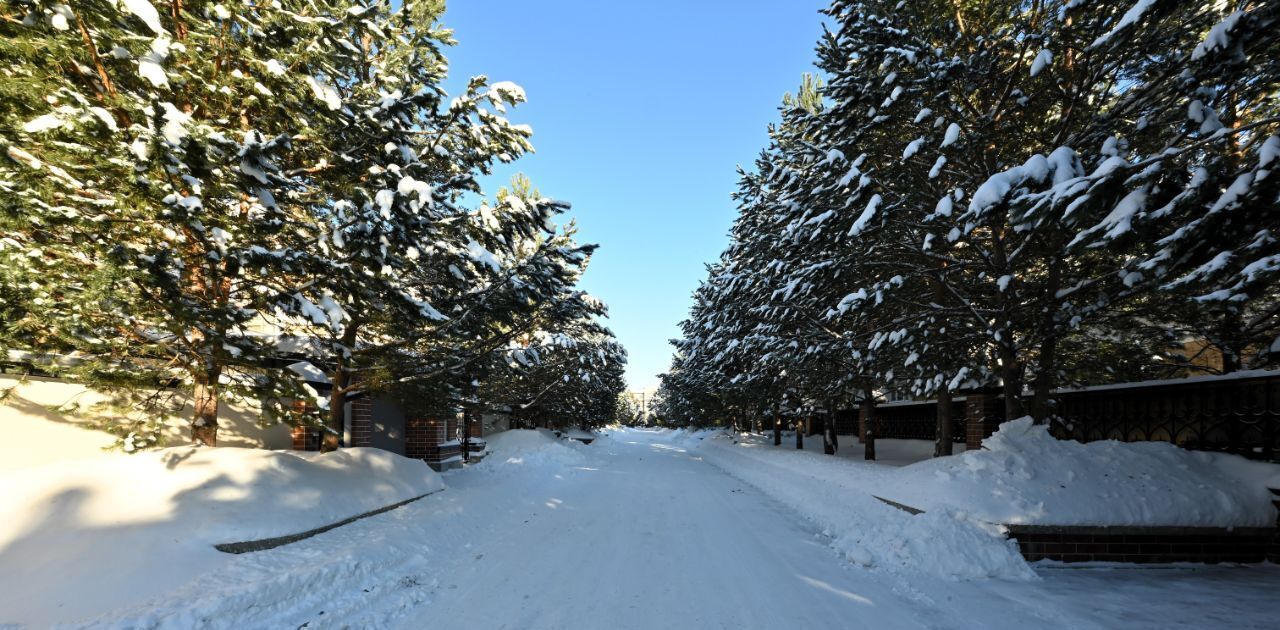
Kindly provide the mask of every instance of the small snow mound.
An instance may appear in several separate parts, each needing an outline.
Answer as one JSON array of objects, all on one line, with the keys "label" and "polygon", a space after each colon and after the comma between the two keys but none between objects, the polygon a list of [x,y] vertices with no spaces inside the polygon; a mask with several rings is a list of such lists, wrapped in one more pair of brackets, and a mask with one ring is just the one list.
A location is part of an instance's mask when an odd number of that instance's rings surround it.
[{"label": "small snow mound", "polygon": [[584,455],[578,450],[584,446],[579,442],[557,438],[551,431],[544,429],[530,430],[514,429],[486,436],[488,456],[475,467],[479,469],[492,471],[514,468],[545,467],[559,467],[580,464],[584,459]]},{"label": "small snow mound", "polygon": [[685,429],[683,428],[672,431],[668,439],[671,444],[688,448],[697,446],[708,439],[716,437],[725,434],[725,431],[718,429]]},{"label": "small snow mound", "polygon": [[562,436],[569,439],[579,441],[593,441],[599,438],[601,436],[595,433],[575,428],[562,432]]}]

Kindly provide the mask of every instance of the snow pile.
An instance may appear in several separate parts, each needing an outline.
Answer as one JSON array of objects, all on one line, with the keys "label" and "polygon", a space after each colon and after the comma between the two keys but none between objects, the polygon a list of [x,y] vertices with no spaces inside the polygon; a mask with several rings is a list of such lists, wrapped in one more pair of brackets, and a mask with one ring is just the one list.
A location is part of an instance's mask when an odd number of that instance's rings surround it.
[{"label": "snow pile", "polygon": [[[781,450],[748,441],[734,442],[728,433],[703,440],[697,451],[708,461],[759,490],[819,526],[831,546],[852,563],[902,573],[925,574],[958,581],[993,577],[1026,580],[1036,577],[1012,541],[1007,540],[999,527],[973,518],[959,510],[939,510],[915,516],[875,499],[869,491],[859,486],[859,472],[892,469],[789,449]],[[686,437],[686,445],[696,441]]]},{"label": "snow pile", "polygon": [[653,441],[683,448],[693,448],[706,439],[720,435],[728,435],[727,431],[720,429],[692,429],[681,428],[677,429],[663,429],[653,436]]},{"label": "snow pile", "polygon": [[486,436],[487,446],[487,457],[473,468],[483,470],[496,471],[517,467],[521,468],[542,467],[559,467],[580,464],[585,458],[578,449],[584,446],[579,442],[557,438],[553,432],[545,429],[528,430],[514,429]]},{"label": "snow pile", "polygon": [[1070,525],[1273,526],[1276,516],[1266,484],[1280,474],[1280,466],[1250,461],[1238,456],[1185,450],[1168,443],[1099,441],[1087,443],[1054,439],[1044,426],[1033,425],[1029,417],[1002,424],[981,450],[919,463],[898,470],[896,475],[875,482],[884,497],[924,509],[953,508],[994,523]]},{"label": "snow pile", "polygon": [[582,441],[593,441],[601,436],[595,433],[576,428],[561,432],[563,437],[573,440]]},{"label": "snow pile", "polygon": [[298,533],[444,488],[440,477],[421,462],[373,448],[354,448],[326,454],[251,449],[178,447],[135,455],[109,454],[0,473],[0,584],[0,626],[12,621],[37,625],[87,618],[103,611],[141,602],[188,582],[236,557],[214,550],[213,544],[245,541]]}]

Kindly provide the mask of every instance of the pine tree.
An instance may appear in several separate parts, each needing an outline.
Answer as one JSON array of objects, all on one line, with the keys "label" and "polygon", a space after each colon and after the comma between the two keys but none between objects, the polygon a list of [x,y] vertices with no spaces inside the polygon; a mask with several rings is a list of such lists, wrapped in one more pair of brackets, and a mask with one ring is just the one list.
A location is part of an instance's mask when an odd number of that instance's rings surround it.
[{"label": "pine tree", "polygon": [[[270,368],[275,349],[254,334],[261,314],[287,307],[293,296],[288,283],[305,271],[312,239],[292,227],[309,225],[304,183],[294,174],[316,168],[312,128],[335,112],[333,90],[323,74],[310,75],[299,69],[321,64],[333,47],[326,31],[335,18],[304,18],[280,5],[230,3],[181,8],[162,14],[141,0],[117,7],[101,1],[62,5],[23,3],[29,15],[21,24],[6,22],[9,90],[24,84],[44,102],[12,108],[2,130],[8,156],[3,175],[14,194],[6,196],[6,234],[18,244],[7,257],[30,282],[38,337],[77,352],[79,374],[100,385],[154,388],[177,376],[191,384],[194,401],[192,439],[205,445],[216,442],[218,406],[224,392],[272,402],[301,392],[298,378]],[[291,59],[292,70],[276,59]],[[51,57],[36,59],[41,48]],[[268,418],[279,411],[268,404]]]}]

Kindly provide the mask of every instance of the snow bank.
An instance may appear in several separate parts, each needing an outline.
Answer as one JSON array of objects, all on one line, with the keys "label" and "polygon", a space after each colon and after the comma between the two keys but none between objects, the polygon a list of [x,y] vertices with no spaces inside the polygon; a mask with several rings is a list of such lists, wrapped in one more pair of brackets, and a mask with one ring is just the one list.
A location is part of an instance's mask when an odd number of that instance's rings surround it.
[{"label": "snow bank", "polygon": [[9,621],[37,625],[82,620],[107,610],[141,602],[177,587],[234,558],[213,549],[214,544],[258,539],[302,532],[443,488],[441,478],[421,462],[373,448],[354,448],[326,454],[234,448],[181,447],[134,455],[110,454],[0,473],[0,578],[0,626]]},{"label": "snow bank", "polygon": [[[1012,541],[1006,539],[1000,527],[977,520],[962,511],[945,509],[914,516],[875,499],[870,492],[859,486],[859,473],[896,469],[824,456],[799,450],[775,448],[760,441],[718,432],[712,437],[704,436],[697,451],[704,459],[756,488],[817,525],[833,547],[852,563],[895,572],[921,574],[956,580],[982,579],[994,577],[1027,580],[1036,578]],[[697,434],[674,437],[690,447],[699,442]]]},{"label": "snow bank", "polygon": [[592,441],[600,437],[599,434],[575,428],[562,432],[563,437],[580,441]]},{"label": "snow bank", "polygon": [[[1005,423],[979,450],[897,467],[794,449],[790,442],[775,448],[769,438],[747,434],[673,431],[661,438],[697,453],[735,477],[751,484],[817,525],[846,559],[862,565],[962,579],[989,577],[1030,578],[1031,573],[1012,542],[1005,539],[1001,524],[1071,525],[1272,526],[1276,517],[1267,485],[1280,481],[1280,466],[1250,461],[1237,456],[1184,450],[1168,443],[1073,442],[1057,440],[1027,419]],[[879,501],[876,496],[926,511],[915,517]],[[856,443],[841,449],[861,452]]]},{"label": "snow bank", "polygon": [[1054,439],[1044,426],[1033,426],[1029,417],[1005,423],[979,450],[948,458],[929,460],[900,469],[895,476],[875,479],[884,497],[924,509],[953,508],[990,522],[1013,524],[1217,526],[1273,526],[1276,518],[1267,483],[1280,475],[1280,466],[1250,461],[1238,456],[1185,450],[1168,443],[1100,441],[1084,443]]},{"label": "snow bank", "polygon": [[472,468],[484,471],[495,471],[514,468],[547,467],[557,467],[580,464],[585,458],[579,450],[584,446],[580,442],[559,439],[552,431],[544,429],[529,430],[514,429],[486,436],[487,446],[487,456]]}]

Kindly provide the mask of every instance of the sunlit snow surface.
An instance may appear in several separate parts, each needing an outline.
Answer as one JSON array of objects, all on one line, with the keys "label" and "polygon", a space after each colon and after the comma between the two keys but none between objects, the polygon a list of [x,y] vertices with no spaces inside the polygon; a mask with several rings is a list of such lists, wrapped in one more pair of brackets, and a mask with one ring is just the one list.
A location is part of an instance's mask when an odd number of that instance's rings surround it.
[{"label": "sunlit snow surface", "polygon": [[[177,567],[170,582],[146,585],[145,603],[119,602],[83,615],[57,606],[75,599],[78,589],[126,587],[109,565],[86,565],[37,585],[38,597],[0,602],[0,620],[43,626],[56,622],[85,623],[103,627],[324,628],[659,628],[1274,628],[1280,567],[1071,568],[1041,564],[1017,579],[955,579],[932,572],[953,562],[904,552],[886,556],[912,560],[908,566],[851,563],[815,519],[808,498],[820,498],[838,510],[864,504],[867,494],[835,481],[854,470],[850,458],[795,451],[793,444],[741,446],[705,435],[655,430],[609,430],[590,445],[559,441],[544,431],[489,435],[490,453],[482,464],[446,474],[448,490],[401,508],[283,548],[240,556],[217,555],[215,563]],[[859,515],[858,526],[885,543],[946,532],[904,529],[908,514],[888,508]],[[885,451],[908,460],[928,452],[917,444],[884,442]],[[770,483],[736,477],[741,461],[767,474]],[[827,467],[800,472],[786,460],[810,458]],[[13,550],[0,547],[0,568],[10,569],[4,557]],[[156,554],[141,544],[138,554]]]}]

